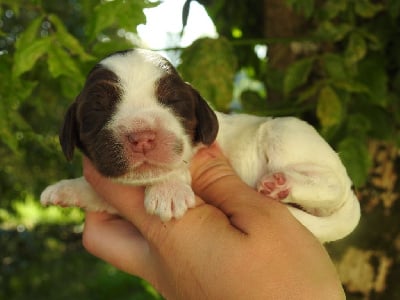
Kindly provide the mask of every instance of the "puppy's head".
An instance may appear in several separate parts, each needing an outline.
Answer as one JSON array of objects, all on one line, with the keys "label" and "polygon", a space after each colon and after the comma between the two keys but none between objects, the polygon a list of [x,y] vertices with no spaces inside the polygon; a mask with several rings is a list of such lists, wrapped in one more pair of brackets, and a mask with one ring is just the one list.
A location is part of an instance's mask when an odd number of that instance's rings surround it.
[{"label": "puppy's head", "polygon": [[171,171],[187,163],[193,154],[193,147],[200,144],[210,145],[215,139],[218,131],[218,124],[215,114],[196,90],[182,80],[176,70],[166,59],[151,51],[136,49],[113,54],[104,59],[92,69],[82,90],[68,110],[60,135],[61,146],[68,160],[72,159],[74,148],[78,147],[84,154],[90,158],[96,167],[103,175],[125,181],[146,183],[167,175]]}]

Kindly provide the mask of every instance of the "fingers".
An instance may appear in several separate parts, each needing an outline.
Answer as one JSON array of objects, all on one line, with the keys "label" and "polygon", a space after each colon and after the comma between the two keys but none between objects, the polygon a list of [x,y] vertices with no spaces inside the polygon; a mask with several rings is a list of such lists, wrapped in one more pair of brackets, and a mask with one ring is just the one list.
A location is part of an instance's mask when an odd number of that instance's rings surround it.
[{"label": "fingers", "polygon": [[123,216],[129,219],[133,212],[139,212],[144,211],[143,201],[144,195],[144,189],[141,187],[136,187],[129,185],[122,185],[102,176],[95,168],[88,158],[83,158],[83,169],[85,178],[99,195],[118,210]]},{"label": "fingers", "polygon": [[273,200],[261,195],[241,180],[232,168],[227,160],[222,153],[218,146],[215,144],[208,148],[201,149],[194,158],[191,165],[192,183],[193,188],[196,194],[200,196],[204,201],[220,209],[229,219],[231,224],[237,229],[244,233],[248,233],[255,230],[259,231],[261,225],[268,221],[268,216],[271,210],[280,205]]},{"label": "fingers", "polygon": [[261,196],[253,189],[243,182],[235,172],[217,145],[213,144],[211,147],[202,149],[199,152],[194,158],[191,164],[192,186],[196,194],[200,196],[206,202],[226,211],[226,209],[237,204],[246,206],[250,203],[256,201],[257,203]]},{"label": "fingers", "polygon": [[88,212],[87,211],[83,236],[83,245],[92,254],[108,262],[118,268],[131,274],[148,278],[150,269],[149,257],[149,248],[147,243],[138,230],[129,222],[117,216],[104,213]]}]

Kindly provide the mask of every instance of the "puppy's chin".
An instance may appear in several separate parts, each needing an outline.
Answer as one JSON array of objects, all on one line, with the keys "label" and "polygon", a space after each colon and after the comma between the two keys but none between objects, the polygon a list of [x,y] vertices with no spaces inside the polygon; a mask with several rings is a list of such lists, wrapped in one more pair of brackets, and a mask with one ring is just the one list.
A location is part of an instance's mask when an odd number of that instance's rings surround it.
[{"label": "puppy's chin", "polygon": [[[154,183],[170,178],[176,171],[179,167],[178,163],[171,165],[167,166],[155,165],[147,162],[143,162],[135,166],[131,166],[126,174],[113,179],[117,182],[125,184],[138,185],[145,185]],[[187,163],[181,162],[181,167]]]}]

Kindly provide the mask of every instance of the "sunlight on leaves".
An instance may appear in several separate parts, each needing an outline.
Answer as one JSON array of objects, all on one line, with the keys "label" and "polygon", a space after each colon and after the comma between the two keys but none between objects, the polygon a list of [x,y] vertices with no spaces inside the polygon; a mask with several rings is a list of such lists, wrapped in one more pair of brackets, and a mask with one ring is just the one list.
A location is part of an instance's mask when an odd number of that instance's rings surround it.
[{"label": "sunlight on leaves", "polygon": [[15,78],[28,71],[31,70],[39,58],[46,54],[52,42],[52,38],[48,37],[34,41],[34,42],[29,44],[24,47],[18,48],[15,54],[15,62],[13,66],[13,75]]},{"label": "sunlight on leaves", "polygon": [[57,224],[80,223],[83,221],[83,213],[80,209],[74,208],[62,208],[54,206],[46,207],[41,206],[40,202],[31,195],[27,195],[24,200],[14,201],[12,205],[15,212],[15,214],[5,209],[0,209],[0,219],[3,220],[1,226],[3,228],[10,228],[16,227],[21,224],[28,228],[33,228],[40,224]]},{"label": "sunlight on leaves", "polygon": [[190,46],[182,51],[182,63],[178,68],[185,81],[191,82],[195,88],[199,90],[202,95],[218,110],[223,111],[227,111],[231,103],[233,95],[233,80],[235,75],[237,62],[231,44],[224,38],[213,39],[209,38],[203,38],[196,41]]}]

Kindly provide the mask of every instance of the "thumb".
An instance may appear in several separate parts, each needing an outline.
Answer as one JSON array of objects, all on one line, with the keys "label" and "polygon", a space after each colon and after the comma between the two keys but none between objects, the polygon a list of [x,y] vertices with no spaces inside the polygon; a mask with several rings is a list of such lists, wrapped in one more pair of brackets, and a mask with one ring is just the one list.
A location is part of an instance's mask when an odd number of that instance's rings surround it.
[{"label": "thumb", "polygon": [[200,149],[191,162],[192,186],[195,193],[206,202],[224,211],[227,215],[231,215],[233,209],[249,205],[249,201],[259,199],[259,194],[240,179],[219,147],[215,142],[211,147]]}]

